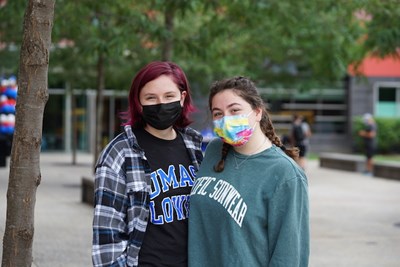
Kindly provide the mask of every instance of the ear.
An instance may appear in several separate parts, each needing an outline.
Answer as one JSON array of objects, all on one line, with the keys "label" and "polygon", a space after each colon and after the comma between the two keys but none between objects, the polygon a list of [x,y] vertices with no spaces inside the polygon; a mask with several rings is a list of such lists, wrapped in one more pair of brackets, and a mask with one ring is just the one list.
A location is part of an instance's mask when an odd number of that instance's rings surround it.
[{"label": "ear", "polygon": [[180,102],[182,107],[183,107],[185,98],[187,94],[187,91],[182,91],[181,96]]},{"label": "ear", "polygon": [[254,111],[256,115],[256,121],[259,122],[260,122],[262,118],[262,114],[263,112],[262,108],[256,108]]}]

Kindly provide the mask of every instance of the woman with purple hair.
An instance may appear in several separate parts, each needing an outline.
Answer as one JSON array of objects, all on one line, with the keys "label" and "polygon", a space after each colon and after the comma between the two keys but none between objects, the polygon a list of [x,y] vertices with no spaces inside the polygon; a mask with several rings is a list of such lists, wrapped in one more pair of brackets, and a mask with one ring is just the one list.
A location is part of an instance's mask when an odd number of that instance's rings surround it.
[{"label": "woman with purple hair", "polygon": [[182,69],[173,62],[157,62],[149,64],[140,70],[133,80],[129,95],[129,108],[123,117],[126,121],[123,132],[111,141],[102,152],[96,165],[95,178],[95,195],[93,229],[92,261],[94,266],[187,266],[188,212],[189,198],[195,176],[203,157],[201,149],[202,137],[198,132],[187,126],[191,123],[189,116],[194,110],[188,81]]}]

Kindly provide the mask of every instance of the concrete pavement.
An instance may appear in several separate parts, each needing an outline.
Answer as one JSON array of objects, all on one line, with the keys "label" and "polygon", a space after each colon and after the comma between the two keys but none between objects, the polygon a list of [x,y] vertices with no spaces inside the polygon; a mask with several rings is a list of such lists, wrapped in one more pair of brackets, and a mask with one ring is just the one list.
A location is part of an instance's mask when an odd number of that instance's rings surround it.
[{"label": "concrete pavement", "polygon": [[[318,161],[309,161],[307,171],[309,179],[311,222],[311,248],[310,267],[400,267],[400,182],[365,176],[357,173],[320,168]],[[71,154],[55,153],[42,153],[41,162],[42,182],[37,191],[37,198],[35,210],[35,232],[33,248],[34,266],[41,267],[80,267],[91,266],[91,237],[92,207],[86,204],[81,203],[81,190],[80,185],[82,176],[91,176],[92,156],[88,154],[78,154],[77,165],[71,165],[72,158]],[[7,168],[0,168],[0,237],[4,236],[6,212],[6,194],[9,169],[9,163]],[[0,247],[0,258],[2,254],[2,241]]]},{"label": "concrete pavement", "polygon": [[308,168],[310,197],[311,233],[311,251],[310,266],[317,267],[400,267],[400,182],[367,176],[353,172],[341,171],[323,168],[319,168],[318,161],[310,163]]},{"label": "concrete pavement", "polygon": [[[87,154],[78,154],[77,159],[78,165],[72,165],[72,156],[68,154],[52,153],[43,153],[41,156],[41,170],[42,178],[41,183],[37,190],[36,196],[35,215],[35,230],[33,248],[33,266],[42,267],[81,267],[91,266],[91,233],[92,207],[86,204],[81,204],[81,194],[80,187],[81,177],[85,175],[90,177],[91,173],[92,160],[92,156]],[[6,192],[8,184],[9,163],[7,169],[0,168],[0,231],[1,239],[3,239],[5,226],[6,212]],[[2,241],[1,246],[0,256],[2,254]]]}]

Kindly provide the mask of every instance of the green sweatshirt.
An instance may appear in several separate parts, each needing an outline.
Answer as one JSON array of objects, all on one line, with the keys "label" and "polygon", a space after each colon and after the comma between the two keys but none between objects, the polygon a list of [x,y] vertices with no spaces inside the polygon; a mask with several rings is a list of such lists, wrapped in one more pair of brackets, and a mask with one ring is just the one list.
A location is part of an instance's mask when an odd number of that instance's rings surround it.
[{"label": "green sweatshirt", "polygon": [[230,150],[226,159],[224,171],[217,173],[212,168],[220,159],[222,142],[217,138],[208,145],[205,156],[192,189],[190,201],[189,234],[189,267],[218,266],[238,266],[301,267],[308,266],[309,250],[309,218],[307,178],[301,168],[280,149],[274,146],[264,151],[249,157]]}]

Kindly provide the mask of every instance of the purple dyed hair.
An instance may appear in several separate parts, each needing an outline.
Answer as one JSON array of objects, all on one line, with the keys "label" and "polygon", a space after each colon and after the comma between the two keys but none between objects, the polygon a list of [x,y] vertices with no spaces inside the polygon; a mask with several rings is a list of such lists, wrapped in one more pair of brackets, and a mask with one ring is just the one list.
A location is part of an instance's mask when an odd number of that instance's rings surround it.
[{"label": "purple dyed hair", "polygon": [[189,83],[183,70],[175,63],[166,61],[154,61],[142,68],[133,79],[128,98],[129,107],[127,111],[121,114],[121,118],[126,121],[121,125],[130,125],[134,128],[144,127],[145,123],[142,117],[142,111],[139,96],[141,90],[146,84],[162,75],[166,75],[172,78],[172,79],[181,92],[186,91],[187,93],[184,102],[181,117],[175,122],[174,127],[183,128],[187,126],[192,122],[189,118],[190,113],[195,110],[192,100]]}]

